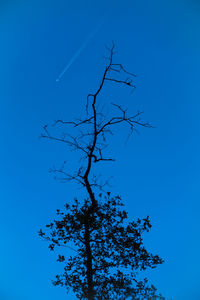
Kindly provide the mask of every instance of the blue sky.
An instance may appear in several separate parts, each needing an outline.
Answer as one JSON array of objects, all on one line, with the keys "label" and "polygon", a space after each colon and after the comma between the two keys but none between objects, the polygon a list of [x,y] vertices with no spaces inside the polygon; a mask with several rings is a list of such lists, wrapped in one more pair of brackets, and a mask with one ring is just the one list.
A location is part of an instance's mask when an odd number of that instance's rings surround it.
[{"label": "blue sky", "polygon": [[[200,6],[198,1],[129,1],[61,1],[5,0],[0,6],[1,46],[0,50],[1,80],[0,88],[1,174],[1,198],[0,221],[1,241],[0,256],[1,272],[0,296],[1,300],[73,299],[72,295],[67,296],[64,289],[52,287],[51,280],[61,267],[55,261],[55,256],[49,252],[47,245],[38,238],[37,231],[53,218],[57,208],[62,208],[65,203],[73,201],[73,197],[81,194],[75,185],[65,185],[53,180],[47,170],[55,164],[61,164],[64,159],[68,161],[71,169],[76,158],[62,145],[39,140],[43,125],[59,118],[72,119],[83,112],[86,95],[97,87],[105,64],[103,57],[105,53],[104,45],[114,40],[118,49],[116,60],[137,74],[136,89],[132,95],[127,90],[109,86],[105,88],[105,101],[116,101],[128,107],[131,113],[140,109],[145,111],[144,119],[155,125],[156,129],[141,129],[139,135],[134,134],[126,147],[123,142],[126,138],[124,128],[117,131],[116,136],[112,141],[112,153],[117,159],[116,163],[105,167],[105,174],[113,176],[113,191],[122,195],[130,218],[150,216],[153,227],[146,239],[146,245],[165,259],[165,264],[149,273],[149,277],[167,299],[179,300],[200,299],[199,278],[200,259],[199,222],[199,168],[200,164],[199,153],[200,148],[199,135],[200,92],[199,83],[200,59]],[[95,36],[58,83],[56,79],[64,67],[103,18],[103,25]]]}]

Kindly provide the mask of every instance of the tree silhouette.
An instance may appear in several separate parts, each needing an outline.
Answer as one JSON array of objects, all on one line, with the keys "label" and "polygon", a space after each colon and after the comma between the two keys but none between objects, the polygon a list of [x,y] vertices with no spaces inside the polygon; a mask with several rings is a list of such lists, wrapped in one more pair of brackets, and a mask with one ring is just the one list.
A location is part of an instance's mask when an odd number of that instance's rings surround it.
[{"label": "tree silhouette", "polygon": [[54,134],[50,132],[49,126],[45,125],[42,137],[52,140],[59,141],[66,144],[73,150],[79,151],[81,157],[80,166],[73,174],[66,172],[65,161],[61,169],[54,168],[50,170],[62,181],[75,181],[87,191],[87,197],[80,202],[76,198],[73,205],[65,205],[66,212],[57,211],[58,219],[49,224],[46,231],[40,230],[39,235],[44,239],[48,241],[50,250],[61,247],[73,247],[74,255],[68,257],[60,251],[57,261],[64,263],[64,273],[55,277],[54,285],[60,285],[73,290],[78,299],[164,299],[156,290],[154,286],[149,284],[147,279],[138,279],[138,273],[149,268],[154,268],[164,261],[157,255],[153,255],[146,250],[143,244],[142,234],[151,228],[149,217],[130,222],[127,219],[127,212],[122,209],[123,204],[120,197],[112,195],[106,188],[108,182],[105,178],[103,183],[93,167],[98,163],[115,161],[114,159],[105,155],[108,144],[108,136],[113,133],[112,128],[123,123],[127,125],[131,134],[139,126],[151,128],[151,124],[145,122],[141,119],[142,111],[130,116],[125,108],[112,102],[112,107],[118,111],[115,115],[110,109],[110,115],[106,115],[98,102],[98,97],[107,81],[118,84],[127,86],[134,89],[133,79],[135,75],[129,72],[120,64],[113,62],[114,45],[109,49],[108,63],[105,68],[100,84],[96,92],[88,95],[86,105],[86,118],[72,121],[55,120],[53,128],[63,126],[72,126],[77,132],[72,135],[66,134]]}]

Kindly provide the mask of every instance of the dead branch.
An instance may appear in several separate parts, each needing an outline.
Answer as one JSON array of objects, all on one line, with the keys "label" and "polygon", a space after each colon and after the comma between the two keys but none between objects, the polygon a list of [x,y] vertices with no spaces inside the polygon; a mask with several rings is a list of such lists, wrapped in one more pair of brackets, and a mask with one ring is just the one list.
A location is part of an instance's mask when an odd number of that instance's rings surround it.
[{"label": "dead branch", "polygon": [[[100,83],[96,91],[88,94],[86,104],[86,111],[87,115],[86,118],[73,121],[64,121],[60,119],[56,120],[53,125],[71,125],[79,130],[77,135],[64,134],[61,136],[50,134],[46,124],[44,127],[44,132],[41,137],[65,143],[73,150],[79,150],[83,155],[85,164],[74,175],[69,174],[62,169],[53,169],[54,173],[62,175],[62,180],[67,181],[75,180],[79,184],[85,187],[87,191],[93,206],[98,205],[92,188],[95,187],[102,188],[102,184],[91,179],[90,177],[94,164],[98,162],[114,162],[113,158],[104,157],[104,150],[107,145],[106,138],[108,134],[113,134],[112,129],[115,125],[124,123],[128,126],[130,131],[129,136],[139,127],[152,128],[151,124],[142,120],[140,116],[144,113],[140,111],[133,115],[129,115],[126,109],[121,106],[114,103],[110,103],[119,111],[115,114],[109,118],[107,118],[103,111],[99,111],[97,104],[98,96],[102,91],[105,83],[109,81],[114,84],[115,83],[126,86],[132,89],[136,89],[133,80],[136,76],[135,74],[128,71],[126,69],[122,64],[113,62],[113,57],[115,53],[115,47],[114,42],[110,48],[106,47],[109,52],[108,62],[106,66]],[[124,75],[129,77],[127,78],[123,78]],[[122,79],[118,77],[122,75]]]}]

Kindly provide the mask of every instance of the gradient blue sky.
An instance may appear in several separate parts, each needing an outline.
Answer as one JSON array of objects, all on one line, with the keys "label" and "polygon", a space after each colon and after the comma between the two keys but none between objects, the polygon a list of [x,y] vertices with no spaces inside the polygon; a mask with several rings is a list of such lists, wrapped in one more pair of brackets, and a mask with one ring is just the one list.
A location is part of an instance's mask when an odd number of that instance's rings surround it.
[{"label": "gradient blue sky", "polygon": [[[53,180],[47,170],[54,164],[61,163],[63,159],[69,160],[69,167],[73,166],[72,160],[76,158],[61,145],[39,140],[43,125],[59,118],[71,119],[82,112],[86,95],[97,87],[105,62],[103,57],[105,53],[104,44],[114,40],[119,50],[116,59],[138,75],[136,82],[137,88],[132,96],[127,90],[108,87],[105,94],[105,100],[115,100],[129,107],[130,111],[144,110],[146,119],[158,128],[141,130],[139,135],[134,135],[125,148],[123,141],[124,131],[120,130],[112,142],[113,148],[112,152],[118,161],[105,169],[106,174],[115,175],[113,182],[113,190],[121,194],[128,210],[130,219],[150,215],[153,227],[146,240],[149,249],[160,254],[166,261],[163,265],[149,273],[150,278],[167,299],[180,300],[200,300],[200,284],[199,279],[200,265],[199,216],[200,218],[199,189],[200,146],[199,137],[200,90],[199,86],[200,58],[200,6],[198,1],[151,1],[145,0],[103,1],[88,1],[4,0],[0,5],[1,46],[0,51],[0,89],[1,171],[0,175],[1,189],[0,227],[1,235],[0,260],[1,269],[0,282],[0,300],[34,300],[75,299],[71,294],[67,296],[64,289],[52,287],[51,280],[60,268],[53,253],[48,252],[47,244],[38,238],[37,231],[54,217],[56,208],[62,208],[65,202],[71,202],[80,193],[74,185],[65,185]],[[56,83],[56,78],[66,64],[95,27],[101,22],[103,17],[104,22],[100,30],[66,73],[60,82]]]}]

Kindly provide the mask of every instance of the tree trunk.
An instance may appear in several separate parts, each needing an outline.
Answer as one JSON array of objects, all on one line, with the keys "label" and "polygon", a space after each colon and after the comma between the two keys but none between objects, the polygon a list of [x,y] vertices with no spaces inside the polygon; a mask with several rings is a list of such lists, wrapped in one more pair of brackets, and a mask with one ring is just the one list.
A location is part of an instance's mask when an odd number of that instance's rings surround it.
[{"label": "tree trunk", "polygon": [[88,299],[91,300],[95,299],[94,298],[93,282],[93,278],[92,261],[92,257],[90,243],[90,237],[89,224],[88,215],[86,212],[85,219],[85,232],[84,236],[85,240],[86,254],[86,261],[87,277],[88,295]]}]

